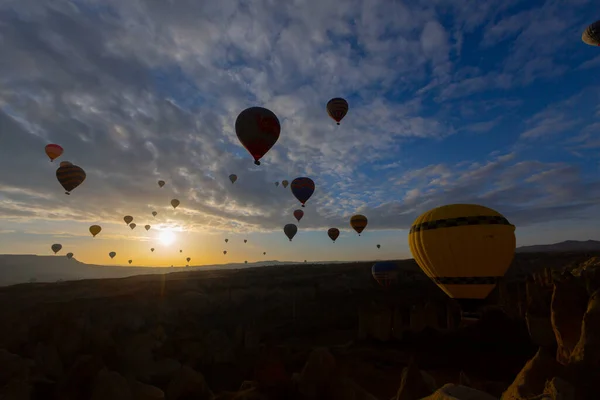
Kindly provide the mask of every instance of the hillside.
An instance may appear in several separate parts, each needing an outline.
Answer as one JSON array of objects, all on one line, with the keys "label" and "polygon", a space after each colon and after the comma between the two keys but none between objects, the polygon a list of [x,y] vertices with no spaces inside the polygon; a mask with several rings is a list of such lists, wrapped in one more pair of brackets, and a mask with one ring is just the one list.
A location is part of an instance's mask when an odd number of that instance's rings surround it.
[{"label": "hillside", "polygon": [[591,252],[600,251],[600,241],[593,240],[581,241],[570,240],[552,244],[525,246],[516,249],[516,253],[531,253],[568,252]]}]

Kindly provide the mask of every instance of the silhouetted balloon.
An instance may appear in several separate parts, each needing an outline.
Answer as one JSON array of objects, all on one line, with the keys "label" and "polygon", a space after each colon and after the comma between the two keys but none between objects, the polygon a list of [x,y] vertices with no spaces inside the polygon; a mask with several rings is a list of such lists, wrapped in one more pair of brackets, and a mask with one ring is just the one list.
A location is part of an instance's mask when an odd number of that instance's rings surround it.
[{"label": "silhouetted balloon", "polygon": [[223,250],[223,254],[226,255],[227,253],[226,249],[224,252]]},{"label": "silhouetted balloon", "polygon": [[131,264],[132,262],[132,260],[128,260],[128,263]]},{"label": "silhouetted balloon", "polygon": [[188,261],[186,262],[190,262],[191,260],[191,258],[189,257],[185,259]]},{"label": "silhouetted balloon", "polygon": [[135,223],[131,223],[130,225],[129,223],[129,227],[133,230],[137,225]]},{"label": "silhouetted balloon", "polygon": [[180,249],[180,253],[182,253],[182,249]]},{"label": "silhouetted balloon", "polygon": [[102,229],[101,226],[97,225],[93,225],[91,226],[90,226],[89,230],[93,237],[94,237],[101,232]]},{"label": "silhouetted balloon", "polygon": [[368,223],[368,219],[364,215],[359,214],[353,215],[350,220],[350,224],[353,229],[360,235],[363,230],[364,230]]},{"label": "silhouetted balloon", "polygon": [[244,239],[244,243],[247,243],[247,239]]},{"label": "silhouetted balloon", "polygon": [[54,253],[55,254],[59,252],[62,248],[62,245],[60,244],[53,244],[51,247],[51,248]]},{"label": "silhouetted balloon", "polygon": [[283,180],[282,182],[282,186],[285,188],[287,188],[288,184],[289,184],[288,180]]},{"label": "silhouetted balloon", "polygon": [[56,176],[59,182],[65,190],[65,194],[69,195],[71,191],[76,188],[84,182],[86,178],[86,174],[84,170],[78,166],[71,164],[67,165],[63,165],[58,168],[56,172]]},{"label": "silhouetted balloon", "polygon": [[277,141],[280,135],[281,127],[277,116],[271,111],[265,108],[259,107],[252,107],[246,109],[239,114],[236,120],[235,125],[236,134],[241,143],[253,157],[256,165],[260,165],[259,159],[263,157],[272,147]]},{"label": "silhouetted balloon", "polygon": [[149,225],[145,225],[145,228],[148,232],[150,230],[151,226]]},{"label": "silhouetted balloon", "polygon": [[449,297],[459,299],[485,299],[493,289],[500,278],[504,276],[513,259],[516,245],[515,228],[507,219],[495,210],[480,205],[468,204],[453,204],[435,208],[426,212],[417,218],[410,228],[408,239],[412,255],[425,274],[433,280]]},{"label": "silhouetted balloon", "polygon": [[153,211],[152,214],[154,217],[158,214],[156,211]]},{"label": "silhouetted balloon", "polygon": [[277,182],[279,181],[275,182],[275,186],[278,187],[279,186],[279,182]]},{"label": "silhouetted balloon", "polygon": [[176,207],[177,209],[177,207],[180,203],[181,202],[177,199],[173,199],[171,200],[171,204],[175,210]]},{"label": "silhouetted balloon", "polygon": [[330,238],[335,244],[335,240],[339,237],[340,233],[339,229],[335,228],[330,228],[327,233]]},{"label": "silhouetted balloon", "polygon": [[224,239],[224,240],[227,244],[228,240],[228,239]]},{"label": "silhouetted balloon", "polygon": [[307,177],[298,177],[292,181],[291,185],[291,189],[292,193],[301,203],[303,208],[305,207],[305,203],[312,195],[314,193],[315,187],[313,180]]},{"label": "silhouetted balloon", "polygon": [[154,252],[155,249],[153,248],[151,248],[151,252]]},{"label": "silhouetted balloon", "polygon": [[263,252],[263,255],[266,255],[266,252]]},{"label": "silhouetted balloon", "polygon": [[297,226],[294,224],[288,224],[284,226],[284,232],[285,234],[289,239],[291,242],[293,238],[296,235],[297,231]]},{"label": "silhouetted balloon", "polygon": [[237,180],[237,175],[233,174],[231,174],[230,173],[229,178],[232,184],[236,182],[235,181]]},{"label": "silhouetted balloon", "polygon": [[134,218],[131,216],[128,215],[123,218],[123,219],[128,226],[131,222],[132,222]]},{"label": "silhouetted balloon", "polygon": [[116,252],[110,252],[109,255],[112,260],[116,255]]},{"label": "silhouetted balloon", "polygon": [[63,149],[60,145],[54,144],[49,144],[45,146],[45,152],[50,159],[51,163],[52,162],[61,155],[62,155],[64,150]]},{"label": "silhouetted balloon", "polygon": [[73,259],[71,258],[75,255],[71,252],[70,252],[66,254],[66,257],[69,259]]},{"label": "silhouetted balloon", "polygon": [[326,108],[329,116],[336,121],[337,125],[340,125],[340,122],[344,117],[347,113],[348,109],[348,104],[346,100],[342,98],[332,98],[327,104]]},{"label": "silhouetted balloon", "polygon": [[293,212],[294,217],[296,218],[298,222],[301,220],[304,214],[304,212],[303,211],[298,209]]},{"label": "silhouetted balloon", "polygon": [[247,261],[245,261],[245,264],[247,264]]},{"label": "silhouetted balloon", "polygon": [[378,250],[381,246],[380,244],[377,244],[377,245]]},{"label": "silhouetted balloon", "polygon": [[165,185],[165,181],[163,180],[159,180],[158,183],[159,187],[161,188]]},{"label": "silhouetted balloon", "polygon": [[587,44],[593,46],[600,46],[600,21],[596,21],[590,25],[585,30],[582,35],[582,41]]},{"label": "silhouetted balloon", "polygon": [[398,270],[398,264],[391,262],[378,262],[372,266],[372,275],[379,284],[385,288],[388,288],[397,281],[399,271]]}]

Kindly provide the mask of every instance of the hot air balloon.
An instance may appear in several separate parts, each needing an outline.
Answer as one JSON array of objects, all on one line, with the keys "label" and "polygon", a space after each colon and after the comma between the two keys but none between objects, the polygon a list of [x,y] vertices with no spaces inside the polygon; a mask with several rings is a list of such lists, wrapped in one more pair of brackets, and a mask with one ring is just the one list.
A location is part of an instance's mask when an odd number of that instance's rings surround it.
[{"label": "hot air balloon", "polygon": [[353,229],[360,235],[363,230],[364,230],[368,223],[368,219],[363,215],[359,214],[355,214],[357,215],[352,216],[350,220],[350,224]]},{"label": "hot air balloon", "polygon": [[277,187],[279,186],[279,182],[277,180],[275,183],[276,188]]},{"label": "hot air balloon", "polygon": [[600,46],[600,21],[597,21],[592,24],[588,26],[582,35],[582,41],[587,44],[593,46]]},{"label": "hot air balloon", "polygon": [[285,234],[289,239],[291,242],[293,238],[296,235],[297,231],[297,226],[294,224],[288,224],[284,226],[284,232]]},{"label": "hot air balloon", "polygon": [[302,210],[298,209],[293,212],[294,217],[296,218],[298,222],[301,220],[304,214],[304,212]]},{"label": "hot air balloon", "polygon": [[152,214],[155,218],[158,213],[155,211],[153,211]]},{"label": "hot air balloon", "polygon": [[112,260],[116,255],[116,252],[110,252],[109,255]]},{"label": "hot air balloon", "polygon": [[132,262],[132,260],[128,260],[128,263],[131,264]]},{"label": "hot air balloon", "polygon": [[64,150],[63,149],[60,145],[54,144],[49,144],[45,146],[45,152],[50,159],[51,162],[55,161],[54,160],[62,155]]},{"label": "hot air balloon", "polygon": [[411,252],[415,260],[426,275],[432,279],[449,297],[457,299],[463,310],[463,317],[476,310],[478,305],[494,288],[498,280],[503,276],[513,260],[516,245],[515,228],[506,218],[496,211],[480,205],[468,204],[453,204],[435,208],[426,212],[417,218],[410,228],[408,239]]},{"label": "hot air balloon", "polygon": [[330,238],[335,244],[335,240],[339,237],[340,233],[339,229],[335,228],[330,228],[327,233]]},{"label": "hot air balloon", "polygon": [[131,222],[132,222],[134,218],[131,216],[128,215],[123,218],[123,219],[128,226]]},{"label": "hot air balloon", "polygon": [[229,178],[232,184],[236,182],[235,181],[237,180],[237,175],[233,174],[231,174],[230,173]]},{"label": "hot air balloon", "polygon": [[348,109],[348,104],[346,100],[342,98],[334,98],[328,101],[326,108],[328,113],[330,117],[336,121],[337,125],[340,125],[340,122],[344,117],[347,113]]},{"label": "hot air balloon", "polygon": [[247,243],[247,239],[244,239],[244,243]]},{"label": "hot air balloon", "polygon": [[288,184],[289,184],[288,180],[283,180],[282,182],[282,186],[285,188],[287,188]]},{"label": "hot air balloon", "polygon": [[186,262],[190,262],[191,260],[191,258],[189,257],[185,259],[188,261]]},{"label": "hot air balloon", "polygon": [[375,246],[379,249],[381,246],[382,245],[378,244]]},{"label": "hot air balloon", "polygon": [[387,289],[388,288],[397,281],[399,271],[396,263],[390,262],[378,262],[372,266],[371,272],[374,279],[382,286]]},{"label": "hot air balloon", "polygon": [[298,177],[292,181],[291,186],[291,190],[293,194],[301,203],[303,208],[305,207],[305,203],[313,194],[315,189],[315,185],[311,178],[303,177]]},{"label": "hot air balloon", "polygon": [[180,249],[180,253],[182,253],[182,249]]},{"label": "hot air balloon", "polygon": [[101,226],[97,225],[93,225],[91,226],[90,226],[89,230],[93,237],[94,237],[101,232],[102,229]]},{"label": "hot air balloon", "polygon": [[245,261],[245,264],[247,264],[247,261]]},{"label": "hot air balloon", "polygon": [[236,120],[235,125],[236,134],[241,143],[248,151],[253,156],[255,165],[260,165],[259,159],[263,157],[272,147],[277,141],[280,135],[281,127],[277,116],[271,111],[265,108],[259,107],[252,107],[246,109],[239,114]]},{"label": "hot air balloon", "polygon": [[154,252],[155,249],[153,248],[149,249],[152,251],[150,252]]},{"label": "hot air balloon", "polygon": [[226,255],[227,253],[226,249],[224,252],[223,250],[223,254]]},{"label": "hot air balloon", "polygon": [[223,240],[227,243],[228,241],[228,239]]},{"label": "hot air balloon", "polygon": [[150,230],[151,226],[149,225],[145,225],[145,228],[148,232]]},{"label": "hot air balloon", "polygon": [[71,164],[66,165],[62,165],[58,168],[56,172],[56,176],[59,182],[65,190],[65,194],[70,195],[68,194],[82,183],[83,183],[86,178],[86,174],[84,170],[78,166]]},{"label": "hot air balloon", "polygon": [[163,180],[159,180],[158,183],[159,187],[161,188],[165,185],[165,181]]},{"label": "hot air balloon", "polygon": [[266,255],[266,252],[263,252],[263,255]]},{"label": "hot air balloon", "polygon": [[176,207],[177,209],[177,207],[180,203],[181,202],[177,199],[173,199],[171,200],[171,204],[175,210]]},{"label": "hot air balloon", "polygon": [[55,255],[56,254],[62,249],[62,245],[60,244],[53,244],[51,247],[51,248]]},{"label": "hot air balloon", "polygon": [[137,225],[135,223],[131,223],[130,225],[129,223],[129,227],[133,230]]},{"label": "hot air balloon", "polygon": [[66,254],[66,257],[69,259],[73,259],[71,258],[75,255],[71,252],[70,252]]}]

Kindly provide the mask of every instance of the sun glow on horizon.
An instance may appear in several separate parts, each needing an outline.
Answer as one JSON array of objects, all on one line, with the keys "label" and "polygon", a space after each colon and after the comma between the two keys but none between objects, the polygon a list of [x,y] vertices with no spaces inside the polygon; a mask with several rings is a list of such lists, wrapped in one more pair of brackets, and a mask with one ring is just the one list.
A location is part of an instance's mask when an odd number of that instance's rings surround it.
[{"label": "sun glow on horizon", "polygon": [[175,239],[176,239],[175,235],[172,231],[168,230],[163,230],[165,231],[161,231],[158,238],[162,245],[169,246],[174,243]]}]

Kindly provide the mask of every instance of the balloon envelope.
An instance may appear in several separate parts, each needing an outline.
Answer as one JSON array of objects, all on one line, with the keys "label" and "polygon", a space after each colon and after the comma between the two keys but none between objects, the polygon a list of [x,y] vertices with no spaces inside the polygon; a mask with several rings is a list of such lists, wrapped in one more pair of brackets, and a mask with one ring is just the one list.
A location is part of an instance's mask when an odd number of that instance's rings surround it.
[{"label": "balloon envelope", "polygon": [[125,216],[123,219],[128,226],[133,220],[133,217],[131,216]]},{"label": "balloon envelope", "polygon": [[75,255],[71,252],[70,252],[66,254],[66,256],[69,260],[70,259]]},{"label": "balloon envelope", "polygon": [[396,263],[390,262],[378,262],[372,266],[372,270],[371,270],[373,278],[382,286],[385,288],[387,288],[397,281],[398,275],[398,267]]},{"label": "balloon envelope", "polygon": [[153,248],[151,248],[151,252],[154,252],[155,249]]},{"label": "balloon envelope", "polygon": [[158,214],[156,211],[153,211],[152,214],[154,217]]},{"label": "balloon envelope", "polygon": [[330,228],[327,233],[330,238],[335,244],[335,240],[339,237],[340,233],[339,229],[335,228]]},{"label": "balloon envelope", "polygon": [[223,254],[226,255],[227,253],[227,251],[223,251]]},{"label": "balloon envelope", "polygon": [[305,203],[312,195],[314,193],[315,187],[313,180],[307,177],[298,177],[292,181],[291,185],[291,189],[292,193],[301,203],[303,208],[305,205]]},{"label": "balloon envelope", "polygon": [[297,231],[297,226],[294,224],[288,224],[284,226],[284,232],[285,234],[289,239],[291,242],[293,238],[296,235]]},{"label": "balloon envelope", "polygon": [[150,225],[145,225],[145,229],[148,231],[151,227]]},{"label": "balloon envelope", "polygon": [[235,181],[237,180],[237,175],[233,174],[231,174],[230,173],[229,178],[232,184],[236,182]]},{"label": "balloon envelope", "polygon": [[588,26],[582,35],[582,41],[587,44],[593,46],[600,46],[600,21],[597,21],[592,24]]},{"label": "balloon envelope", "polygon": [[165,185],[165,181],[163,180],[159,180],[158,183],[159,187],[161,187],[161,188]]},{"label": "balloon envelope", "polygon": [[294,216],[297,220],[299,222],[302,218],[304,214],[304,212],[303,211],[298,209],[299,210],[295,210],[293,214]]},{"label": "balloon envelope", "polygon": [[64,150],[63,149],[60,145],[54,144],[49,144],[45,146],[45,152],[50,159],[52,161],[62,155]]},{"label": "balloon envelope", "polygon": [[288,184],[289,184],[288,180],[283,180],[282,182],[282,186],[285,188],[287,188]]},{"label": "balloon envelope", "polygon": [[191,261],[191,258],[189,257],[185,259],[189,262]]},{"label": "balloon envelope", "polygon": [[135,223],[131,223],[130,225],[129,223],[129,227],[133,230],[137,225]]},{"label": "balloon envelope", "polygon": [[337,122],[337,125],[340,125],[340,122],[344,117],[347,113],[348,109],[348,104],[346,100],[342,98],[332,98],[327,104],[326,108],[329,116]]},{"label": "balloon envelope", "polygon": [[128,263],[131,264],[132,262],[132,260],[128,260]]},{"label": "balloon envelope", "polygon": [[353,229],[360,235],[363,230],[364,230],[368,223],[368,219],[363,215],[359,214],[355,214],[357,215],[352,216],[350,220],[350,224]]},{"label": "balloon envelope", "polygon": [[78,166],[72,164],[59,167],[56,172],[56,176],[59,182],[68,194],[84,182],[86,178],[86,174],[84,170]]},{"label": "balloon envelope", "polygon": [[116,256],[116,252],[110,252],[109,255],[111,259],[115,257]]},{"label": "balloon envelope", "polygon": [[238,116],[235,123],[235,128],[236,134],[241,143],[253,157],[256,165],[260,165],[259,159],[263,157],[273,146],[277,141],[280,135],[281,128],[280,123],[276,115],[271,111],[265,108],[259,107],[253,107],[243,110]]},{"label": "balloon envelope", "polygon": [[51,247],[51,248],[54,253],[55,254],[59,252],[62,248],[62,245],[60,244],[53,244]]},{"label": "balloon envelope", "polygon": [[513,259],[516,245],[515,228],[507,219],[495,210],[480,205],[468,204],[453,204],[432,209],[419,216],[411,226],[408,239],[411,252],[415,260],[426,275],[432,279],[449,297],[459,299],[485,299],[496,285],[497,281],[505,274]]},{"label": "balloon envelope", "polygon": [[177,199],[172,199],[171,202],[171,206],[172,204],[173,208],[177,208],[177,207],[180,203],[181,202]]},{"label": "balloon envelope", "polygon": [[102,229],[101,226],[97,225],[93,225],[91,226],[90,226],[89,230],[93,237],[94,237],[101,232]]}]

